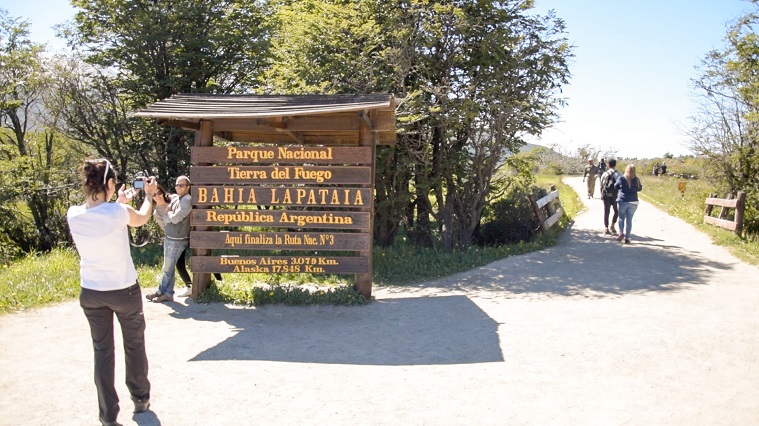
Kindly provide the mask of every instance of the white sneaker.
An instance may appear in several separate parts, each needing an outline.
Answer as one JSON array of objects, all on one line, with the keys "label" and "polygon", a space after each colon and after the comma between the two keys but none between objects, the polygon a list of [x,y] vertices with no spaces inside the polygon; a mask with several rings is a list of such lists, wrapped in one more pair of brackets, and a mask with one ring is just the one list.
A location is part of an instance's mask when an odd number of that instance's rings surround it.
[{"label": "white sneaker", "polygon": [[180,296],[184,297],[188,297],[192,295],[192,287],[186,287],[185,293],[184,291]]}]

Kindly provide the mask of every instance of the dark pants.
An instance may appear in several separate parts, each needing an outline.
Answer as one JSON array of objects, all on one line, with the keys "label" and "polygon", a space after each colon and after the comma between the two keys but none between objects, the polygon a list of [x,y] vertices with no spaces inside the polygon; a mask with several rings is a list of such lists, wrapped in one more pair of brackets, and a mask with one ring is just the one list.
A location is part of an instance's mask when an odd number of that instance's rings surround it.
[{"label": "dark pants", "polygon": [[604,207],[604,224],[606,229],[609,229],[609,218],[610,208],[613,208],[614,213],[613,218],[611,222],[612,226],[617,222],[618,216],[618,209],[617,204],[615,198],[611,198],[603,197]]},{"label": "dark pants", "polygon": [[145,324],[140,285],[136,284],[125,289],[110,291],[96,291],[82,288],[80,294],[80,304],[89,323],[91,332],[94,352],[94,379],[98,395],[100,421],[116,421],[119,411],[119,400],[115,387],[115,366],[113,316],[115,312],[122,330],[126,370],[126,384],[133,399],[149,399],[150,385],[148,378],[148,362],[145,349],[145,340],[144,336]]},{"label": "dark pants", "polygon": [[186,268],[186,262],[185,257],[186,259],[187,250],[185,250],[181,256],[177,259],[176,265],[176,269],[180,276],[186,287],[190,287],[192,284],[192,280]]}]

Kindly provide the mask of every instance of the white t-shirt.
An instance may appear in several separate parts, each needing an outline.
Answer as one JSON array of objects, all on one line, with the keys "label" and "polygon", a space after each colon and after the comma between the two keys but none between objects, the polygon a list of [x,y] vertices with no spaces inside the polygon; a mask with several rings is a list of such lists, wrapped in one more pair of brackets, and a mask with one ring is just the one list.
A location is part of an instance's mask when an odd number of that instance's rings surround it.
[{"label": "white t-shirt", "polygon": [[137,282],[137,275],[132,259],[129,245],[127,225],[129,221],[129,213],[125,204],[115,203],[102,203],[89,209],[84,205],[71,206],[66,214],[70,230],[80,258],[80,269],[81,287],[99,291],[105,291],[116,290],[129,287]]}]

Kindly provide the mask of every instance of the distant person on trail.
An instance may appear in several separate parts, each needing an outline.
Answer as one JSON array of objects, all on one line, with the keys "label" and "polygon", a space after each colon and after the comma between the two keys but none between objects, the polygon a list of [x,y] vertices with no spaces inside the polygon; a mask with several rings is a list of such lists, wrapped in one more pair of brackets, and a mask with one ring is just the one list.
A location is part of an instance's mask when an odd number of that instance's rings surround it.
[{"label": "distant person on trail", "polygon": [[588,199],[593,198],[595,189],[595,183],[596,177],[598,173],[598,169],[593,163],[593,159],[588,157],[588,165],[585,166],[583,178],[583,182],[587,182],[587,191]]},{"label": "distant person on trail", "polygon": [[[602,175],[600,181],[600,188],[602,199],[604,203],[604,217],[605,235],[611,235],[616,233],[615,224],[618,218],[617,195],[618,191],[615,187],[617,180],[620,175],[615,169],[617,163],[615,159],[610,159],[608,163],[608,168]],[[611,209],[613,209],[614,214],[610,226],[609,215]]]},{"label": "distant person on trail", "polygon": [[[118,425],[117,419],[120,409],[115,383],[114,312],[121,327],[125,360],[126,384],[134,404],[134,414],[148,411],[151,387],[148,377],[148,363],[145,347],[145,322],[141,292],[131,254],[127,226],[138,227],[147,223],[151,216],[151,200],[146,197],[138,211],[127,204],[140,190],[135,188],[125,189],[124,185],[116,190],[116,173],[108,159],[87,159],[80,167],[84,204],[69,207],[67,214],[67,220],[73,240],[80,257],[80,305],[89,323],[94,353],[94,380],[97,391],[100,421],[104,425]],[[146,193],[154,193],[156,189],[155,177],[142,178]],[[119,193],[116,202],[109,202],[115,193]]]},{"label": "distant person on trail", "polygon": [[607,167],[606,163],[604,158],[601,158],[599,163],[598,165],[598,169],[597,173],[599,181],[603,173],[606,171]]},{"label": "distant person on trail", "polygon": [[660,174],[663,175],[661,176],[666,175],[667,171],[667,167],[666,162],[663,162],[660,168]]},{"label": "distant person on trail", "polygon": [[629,164],[626,168],[623,176],[618,177],[615,187],[618,191],[617,199],[619,215],[619,234],[616,241],[624,240],[625,244],[630,244],[630,234],[632,226],[632,219],[638,206],[638,192],[643,189],[642,184],[636,173],[636,169],[633,164]]},{"label": "distant person on trail", "polygon": [[653,169],[652,171],[653,175],[658,177],[660,172],[660,166],[658,162],[657,161],[654,165]]}]

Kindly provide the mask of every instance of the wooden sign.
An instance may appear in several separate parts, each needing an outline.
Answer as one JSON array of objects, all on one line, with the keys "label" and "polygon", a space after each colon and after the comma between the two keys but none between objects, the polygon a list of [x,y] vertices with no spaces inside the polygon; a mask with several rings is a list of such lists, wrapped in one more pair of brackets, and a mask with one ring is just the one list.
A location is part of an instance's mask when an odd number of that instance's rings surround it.
[{"label": "wooden sign", "polygon": [[210,186],[194,185],[192,189],[192,197],[194,204],[202,206],[219,205],[246,205],[285,206],[328,207],[357,208],[371,207],[373,202],[371,188],[323,187],[249,187]]},{"label": "wooden sign", "polygon": [[346,211],[280,210],[260,209],[200,209],[191,211],[191,226],[223,226],[227,227],[248,226],[282,227],[293,228],[322,229],[367,229],[369,225],[370,214],[366,212]]},{"label": "wooden sign", "polygon": [[321,232],[229,232],[207,231],[193,231],[190,235],[190,246],[198,248],[223,249],[297,250],[359,251],[370,249],[369,234],[340,232],[325,233]]},{"label": "wooden sign", "polygon": [[191,160],[193,164],[204,163],[233,163],[256,164],[353,164],[372,165],[372,152],[370,147],[317,147],[295,146],[264,147],[250,146],[222,147],[205,147],[193,146],[191,150]]},{"label": "wooden sign", "polygon": [[371,184],[371,168],[362,166],[327,167],[320,166],[204,166],[193,166],[191,170],[190,177],[192,182],[196,184],[340,184]]},{"label": "wooden sign", "polygon": [[332,274],[345,273],[369,273],[369,259],[365,257],[348,257],[336,256],[330,257],[314,256],[208,256],[206,257],[191,257],[191,270],[195,273],[230,273],[234,272],[247,273],[328,273]]}]

